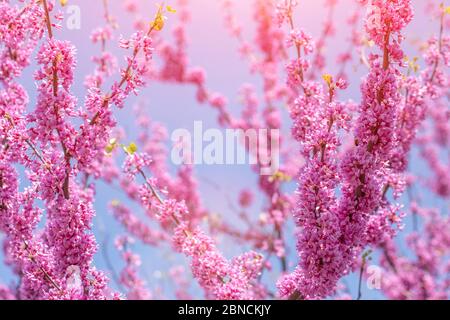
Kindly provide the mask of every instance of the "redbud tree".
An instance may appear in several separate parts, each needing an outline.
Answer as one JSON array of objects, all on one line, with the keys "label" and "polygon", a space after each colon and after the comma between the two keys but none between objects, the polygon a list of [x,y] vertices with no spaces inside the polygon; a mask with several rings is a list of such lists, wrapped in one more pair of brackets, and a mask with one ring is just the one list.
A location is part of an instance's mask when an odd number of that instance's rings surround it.
[{"label": "redbud tree", "polygon": [[[448,299],[450,290],[450,223],[448,214],[450,191],[450,112],[449,107],[450,7],[438,1],[386,0],[324,0],[320,11],[321,31],[314,37],[301,17],[308,0],[248,0],[251,15],[242,20],[237,0],[215,0],[224,31],[220,36],[231,38],[243,65],[247,67],[254,81],[227,79],[240,85],[238,107],[232,98],[210,88],[204,67],[191,64],[190,52],[200,34],[188,34],[190,24],[197,19],[192,10],[195,0],[174,0],[171,4],[132,0],[120,1],[121,12],[115,12],[113,1],[97,0],[103,8],[84,46],[77,46],[65,36],[66,8],[78,3],[74,0],[0,0],[0,232],[3,250],[0,274],[0,299],[239,299],[362,299],[367,286],[384,299]],[[153,117],[152,95],[144,89],[160,84],[170,85],[174,93],[184,87],[189,88],[194,102],[211,109],[220,130],[265,130],[270,141],[278,140],[280,160],[275,171],[268,175],[260,173],[265,164],[260,156],[248,167],[255,182],[251,188],[242,188],[242,181],[234,181],[231,191],[223,186],[223,177],[209,181],[208,189],[215,189],[230,208],[226,213],[204,203],[209,194],[201,191],[201,180],[189,154],[180,165],[172,164],[169,128]],[[432,20],[433,33],[430,37],[417,39],[410,28],[422,22],[413,17],[419,12]],[[145,254],[146,247],[158,252],[169,268],[158,272],[160,280],[145,275],[157,258]],[[80,77],[79,70],[84,62],[76,57],[88,51],[94,69]],[[347,6],[345,23],[336,23],[340,6]],[[109,216],[119,227],[107,230],[100,224]],[[126,35],[118,17],[124,15],[132,34]],[[257,144],[266,154],[275,151],[267,144]],[[244,139],[241,146],[248,155],[253,151]],[[217,62],[233,69],[233,62],[223,59]],[[336,47],[336,38],[346,45]],[[120,196],[109,195],[107,187]],[[132,125],[123,120],[125,112]]]}]

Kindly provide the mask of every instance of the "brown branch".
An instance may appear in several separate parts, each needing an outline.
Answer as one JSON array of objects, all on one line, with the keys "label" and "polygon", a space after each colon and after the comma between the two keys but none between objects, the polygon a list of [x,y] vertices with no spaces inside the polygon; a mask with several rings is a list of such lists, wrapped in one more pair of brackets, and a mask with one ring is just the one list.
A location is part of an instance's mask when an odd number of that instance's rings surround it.
[{"label": "brown branch", "polygon": [[389,49],[390,31],[391,33],[390,28],[389,23],[387,27],[388,29],[385,35],[384,41],[385,41],[384,45],[383,54],[383,69],[386,70],[389,68]]}]

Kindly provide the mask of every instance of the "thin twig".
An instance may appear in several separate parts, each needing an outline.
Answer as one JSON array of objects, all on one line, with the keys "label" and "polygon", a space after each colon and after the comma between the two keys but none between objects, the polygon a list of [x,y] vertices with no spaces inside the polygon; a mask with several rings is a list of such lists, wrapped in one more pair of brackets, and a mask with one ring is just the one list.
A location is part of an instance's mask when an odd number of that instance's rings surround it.
[{"label": "thin twig", "polygon": [[29,256],[31,262],[33,262],[39,269],[44,275],[45,278],[49,281],[51,285],[57,289],[58,291],[62,292],[62,290],[59,286],[51,277],[47,271],[38,263],[33,255],[29,249],[29,246],[27,242],[25,241],[23,241],[25,248]]}]

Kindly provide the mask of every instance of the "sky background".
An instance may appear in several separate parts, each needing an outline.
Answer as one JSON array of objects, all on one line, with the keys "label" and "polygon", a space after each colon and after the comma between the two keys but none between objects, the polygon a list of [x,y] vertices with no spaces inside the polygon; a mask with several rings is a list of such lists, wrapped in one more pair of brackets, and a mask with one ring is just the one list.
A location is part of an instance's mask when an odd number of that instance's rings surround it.
[{"label": "sky background", "polygon": [[[219,91],[228,97],[230,111],[237,113],[240,109],[238,91],[242,84],[248,82],[261,89],[261,80],[249,72],[248,64],[239,56],[237,41],[229,36],[228,31],[224,28],[223,15],[219,1],[209,0],[189,0],[192,16],[188,29],[190,65],[204,67],[207,73],[207,84],[210,89]],[[143,102],[152,118],[166,125],[169,132],[178,128],[192,129],[194,121],[202,120],[205,127],[218,128],[215,111],[196,102],[194,89],[191,87],[150,82],[138,97],[127,100],[126,108],[115,113],[131,140],[134,135],[134,123],[129,110],[138,102]],[[229,199],[236,203],[238,192],[244,188],[255,189],[257,177],[248,166],[195,166],[196,176],[199,181],[203,204],[207,208],[226,217],[230,216]],[[56,38],[70,40],[77,48],[78,66],[73,90],[81,104],[86,91],[83,85],[84,76],[93,71],[91,56],[98,53],[98,48],[91,45],[88,36],[93,29],[103,24],[102,0],[69,0],[69,4],[77,4],[81,10],[81,30],[69,30],[65,27],[56,33]],[[141,276],[146,279],[151,289],[162,291],[167,298],[174,298],[166,271],[172,266],[179,264],[186,265],[186,258],[170,252],[170,247],[154,248],[135,243],[133,249],[142,255]],[[122,228],[111,216],[106,205],[113,199],[125,200],[119,191],[98,182],[95,206],[98,215],[94,220],[94,231],[101,246],[105,245],[115,272],[119,272],[123,265],[113,245],[114,236],[124,233]],[[328,73],[333,74],[340,70],[334,63],[337,54],[343,52],[348,45],[349,31],[344,23],[353,9],[352,0],[340,0],[335,14],[337,30],[336,36],[329,42],[325,53],[329,63]],[[415,0],[414,5],[416,14],[406,33],[408,37],[405,44],[408,56],[418,55],[413,44],[417,40],[424,40],[438,31],[438,24],[424,13],[425,1]],[[324,1],[310,1],[302,0],[296,10],[296,24],[303,28],[315,38],[320,34],[327,11],[323,7]],[[253,40],[255,26],[252,16],[252,0],[234,1],[238,18],[245,27],[244,38]],[[110,0],[110,13],[118,19],[121,34],[127,37],[132,33],[131,16],[123,11],[121,0]],[[341,97],[360,101],[359,80],[367,71],[363,67],[349,68],[351,86]],[[35,63],[23,74],[22,81],[31,95],[30,109],[34,108],[36,90],[32,78]],[[155,13],[157,0],[141,0],[141,14],[150,21]],[[229,257],[245,250],[224,239],[218,239],[222,250]],[[352,297],[356,297],[357,275],[351,275],[344,279]],[[105,260],[104,251],[100,250],[95,257],[95,264],[100,269],[111,272]],[[0,264],[0,283],[9,283],[13,277],[8,268]],[[363,298],[379,299],[383,296],[376,290],[369,290],[363,285]],[[295,244],[294,230],[291,220],[284,236],[287,243]],[[414,156],[410,168],[415,172],[423,171],[423,164]],[[297,261],[293,244],[288,255],[291,271]],[[431,206],[443,206],[438,200],[427,194],[422,194]],[[120,58],[124,51],[110,45],[109,49]],[[171,19],[176,19],[171,15],[163,35],[170,36]],[[276,278],[269,273],[265,278],[266,283],[275,283]],[[192,293],[199,293],[198,287],[193,284]],[[286,190],[292,191],[296,188],[293,182]],[[410,221],[406,220],[406,231],[411,229]],[[256,204],[261,204],[261,199],[257,199]],[[290,123],[286,113],[284,119]],[[211,181],[220,187],[213,187]],[[259,210],[257,205],[252,209]]]}]

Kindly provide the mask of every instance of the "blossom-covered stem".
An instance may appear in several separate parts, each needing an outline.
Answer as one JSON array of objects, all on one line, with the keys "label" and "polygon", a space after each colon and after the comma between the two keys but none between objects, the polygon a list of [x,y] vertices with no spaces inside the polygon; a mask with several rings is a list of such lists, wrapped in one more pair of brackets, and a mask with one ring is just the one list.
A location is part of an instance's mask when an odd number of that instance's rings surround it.
[{"label": "blossom-covered stem", "polygon": [[[445,8],[442,8],[440,16],[440,22],[438,40],[438,53],[441,54],[442,54],[442,42],[444,31],[444,18],[446,13],[444,9]],[[428,81],[430,83],[432,83],[438,69],[440,59],[436,59],[433,68],[433,70]]]},{"label": "blossom-covered stem", "polygon": [[[117,85],[117,89],[120,89],[127,81],[131,71],[132,67],[136,60],[141,48],[140,46],[134,46],[133,53],[131,59],[130,59],[122,77]],[[116,90],[111,93],[109,93],[104,96],[104,100],[103,104],[101,108],[104,109],[108,108],[110,102],[115,96],[120,91]],[[157,27],[157,23],[156,20],[150,24],[150,27],[147,32],[146,35],[148,38]],[[97,111],[93,118],[89,122],[90,125],[94,125],[100,115],[101,111]],[[157,13],[157,17],[161,17],[163,6],[160,6]]]},{"label": "blossom-covered stem", "polygon": [[325,0],[325,6],[328,7],[328,12],[327,12],[323,28],[319,38],[316,42],[316,50],[314,58],[312,59],[314,67],[311,71],[309,76],[314,79],[317,75],[316,74],[317,71],[321,72],[326,65],[323,50],[326,44],[327,38],[333,35],[335,31],[334,30],[335,11],[338,0]]},{"label": "blossom-covered stem", "polygon": [[[0,285],[0,299],[95,299],[120,298],[108,288],[108,278],[94,267],[94,255],[108,244],[95,241],[99,230],[94,207],[96,194],[105,192],[103,181],[130,204],[112,200],[109,207],[117,221],[143,244],[183,255],[207,299],[257,299],[274,298],[307,299],[352,298],[342,294],[346,275],[355,272],[356,299],[360,299],[364,277],[369,277],[368,258],[364,252],[368,247],[380,249],[378,265],[382,268],[381,291],[389,299],[447,299],[450,286],[450,236],[446,202],[450,194],[449,171],[447,160],[450,132],[448,104],[450,38],[443,32],[448,30],[450,7],[428,0],[429,13],[436,18],[436,33],[420,48],[425,66],[420,73],[421,57],[406,58],[401,45],[406,35],[403,30],[412,18],[412,0],[357,0],[356,12],[346,21],[351,32],[351,46],[337,58],[337,76],[318,75],[334,52],[324,49],[335,23],[333,12],[337,0],[324,0],[330,9],[318,41],[294,24],[299,0],[252,0],[251,14],[256,30],[252,40],[247,39],[247,21],[232,13],[232,0],[223,0],[226,28],[239,43],[239,52],[249,63],[251,81],[262,85],[260,90],[244,83],[238,93],[244,110],[236,117],[223,93],[210,92],[203,68],[191,66],[186,28],[191,16],[189,0],[176,0],[178,9],[161,4],[151,25],[138,9],[139,0],[122,0],[127,11],[136,16],[133,35],[119,39],[119,47],[126,50],[122,66],[108,49],[118,27],[107,0],[103,0],[102,25],[91,33],[91,40],[100,51],[91,58],[96,68],[84,78],[86,94],[81,106],[78,102],[76,47],[68,41],[57,40],[57,29],[62,23],[65,0],[0,0],[0,227],[5,263],[12,268],[15,280],[7,287]],[[269,142],[279,138],[280,161],[275,173],[259,176],[255,188],[262,192],[256,198],[248,188],[232,199],[219,185],[217,193],[224,194],[219,205],[204,207],[192,164],[183,164],[176,169],[169,165],[168,133],[165,127],[147,117],[145,108],[135,115],[135,127],[120,126],[114,107],[123,108],[128,97],[143,88],[147,80],[195,87],[197,101],[217,110],[219,126],[240,130],[276,129],[284,133],[282,112],[286,106],[292,120],[292,135],[269,133]],[[139,256],[125,246],[119,248],[126,265],[117,277],[106,254],[104,259],[121,291],[130,298],[152,298],[138,274]],[[345,64],[359,65],[364,62],[370,72],[360,83],[357,78],[351,85],[361,84],[357,103],[339,100],[338,90],[347,88]],[[216,240],[223,236],[237,245],[264,253],[248,252],[230,260],[219,249]],[[182,269],[168,272],[178,297],[190,298]],[[168,40],[160,30],[165,26],[163,14],[176,12],[179,20]],[[412,232],[397,243],[406,213],[412,216]],[[431,172],[415,170],[416,146]],[[31,81],[24,72],[35,57],[37,68]],[[292,269],[285,254],[296,247],[297,262]],[[410,192],[417,183],[427,196],[416,200]],[[359,24],[361,8],[367,7],[363,37]],[[139,154],[135,143],[125,146],[119,142],[133,137],[144,150]],[[126,150],[123,175],[116,164],[122,160],[119,146]],[[276,295],[269,280],[281,270]],[[261,152],[251,169],[256,172],[262,167]],[[431,199],[437,208],[419,208]],[[215,210],[230,210],[233,216],[221,214]],[[259,143],[266,154],[274,149]],[[295,226],[286,223],[290,211]],[[119,238],[119,246],[128,242],[128,238]],[[252,152],[246,141],[244,151]],[[118,71],[117,79],[109,79]],[[208,196],[206,203],[216,200]]]},{"label": "blossom-covered stem", "polygon": [[109,271],[110,271],[112,279],[121,291],[125,291],[123,285],[120,280],[120,278],[116,271],[112,262],[110,256],[108,249],[108,236],[106,235],[102,245],[101,248],[102,256]]},{"label": "blossom-covered stem", "polygon": [[39,263],[35,258],[29,248],[28,242],[24,240],[23,243],[25,249],[31,262],[36,265],[39,269],[44,275],[45,279],[51,283],[51,285],[61,293],[63,293],[63,291],[60,287],[53,279],[49,274]]},{"label": "blossom-covered stem", "polygon": [[145,287],[145,281],[139,278],[138,271],[138,267],[142,264],[139,256],[131,251],[129,247],[134,241],[133,239],[126,237],[119,237],[116,241],[115,245],[121,254],[122,258],[125,262],[125,266],[120,275],[120,281],[121,285],[127,289],[127,298],[131,300],[148,300],[151,298],[151,294]]},{"label": "blossom-covered stem", "polygon": [[386,70],[389,68],[389,50],[390,32],[390,26],[388,23],[387,28],[387,30],[385,36],[385,41],[383,51],[383,69]]},{"label": "blossom-covered stem", "polygon": [[358,294],[356,300],[360,300],[362,296],[362,284],[363,274],[366,266],[368,254],[370,253],[364,253],[362,257],[362,260],[359,272],[358,287]]},{"label": "blossom-covered stem", "polygon": [[436,209],[427,209],[419,207],[415,201],[411,201],[410,210],[416,213],[424,220],[423,229],[422,233],[413,232],[406,237],[406,243],[415,257],[406,256],[402,256],[398,249],[396,244],[393,239],[386,239],[382,246],[383,252],[380,262],[385,269],[382,280],[381,288],[387,297],[393,299],[447,299],[449,286],[448,278],[437,276],[436,275],[448,274],[449,267],[447,258],[450,252],[450,226],[448,223],[448,217],[441,215]]}]

